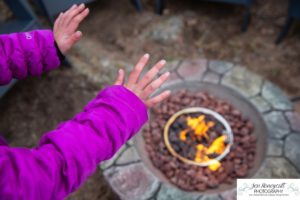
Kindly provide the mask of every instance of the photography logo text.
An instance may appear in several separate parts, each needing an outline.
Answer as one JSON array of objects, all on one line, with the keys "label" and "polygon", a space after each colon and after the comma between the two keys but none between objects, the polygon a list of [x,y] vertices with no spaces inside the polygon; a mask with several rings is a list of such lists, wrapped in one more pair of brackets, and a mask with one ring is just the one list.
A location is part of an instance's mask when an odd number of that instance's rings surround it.
[{"label": "photography logo text", "polygon": [[248,200],[257,199],[266,200],[270,199],[274,200],[274,198],[280,200],[299,200],[300,198],[300,180],[298,179],[238,179],[237,184],[237,200]]}]

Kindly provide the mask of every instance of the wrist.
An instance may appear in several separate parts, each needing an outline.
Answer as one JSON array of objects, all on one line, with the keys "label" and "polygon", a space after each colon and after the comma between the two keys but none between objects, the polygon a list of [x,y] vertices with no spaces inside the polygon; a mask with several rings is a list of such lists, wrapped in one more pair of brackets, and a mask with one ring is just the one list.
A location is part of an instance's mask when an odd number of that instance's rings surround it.
[{"label": "wrist", "polygon": [[60,60],[60,61],[64,61],[65,60],[65,56],[60,49],[56,41],[54,42],[57,54]]}]

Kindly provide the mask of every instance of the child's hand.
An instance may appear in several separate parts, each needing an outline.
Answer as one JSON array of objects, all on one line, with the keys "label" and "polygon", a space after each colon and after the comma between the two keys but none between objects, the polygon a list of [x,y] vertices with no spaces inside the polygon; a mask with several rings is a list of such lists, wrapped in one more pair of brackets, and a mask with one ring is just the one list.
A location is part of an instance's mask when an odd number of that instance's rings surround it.
[{"label": "child's hand", "polygon": [[66,54],[67,51],[81,38],[82,34],[82,32],[78,31],[76,31],[79,25],[82,21],[87,16],[89,12],[89,8],[85,8],[85,7],[84,3],[78,6],[74,5],[64,13],[60,13],[54,24],[53,33],[54,31],[54,37],[57,44],[62,54]]},{"label": "child's hand", "polygon": [[169,78],[170,72],[166,72],[158,78],[156,80],[155,77],[161,69],[162,69],[166,62],[165,60],[162,60],[156,64],[140,79],[138,79],[144,67],[147,63],[149,59],[149,54],[145,54],[140,60],[134,68],[132,72],[130,73],[128,81],[124,85],[124,79],[125,75],[124,70],[120,69],[118,75],[115,85],[123,85],[134,93],[149,107],[151,107],[167,98],[171,93],[169,90],[162,93],[150,99],[150,95],[154,92]]}]

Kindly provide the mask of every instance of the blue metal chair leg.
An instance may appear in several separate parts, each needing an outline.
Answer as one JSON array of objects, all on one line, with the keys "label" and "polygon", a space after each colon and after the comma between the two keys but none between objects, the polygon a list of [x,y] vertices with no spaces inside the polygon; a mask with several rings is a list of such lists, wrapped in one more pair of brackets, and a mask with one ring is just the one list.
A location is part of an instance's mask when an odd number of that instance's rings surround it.
[{"label": "blue metal chair leg", "polygon": [[242,32],[246,32],[250,23],[251,19],[251,17],[250,6],[247,6],[246,8],[246,12],[245,12],[242,25],[241,30]]},{"label": "blue metal chair leg", "polygon": [[137,10],[137,11],[141,12],[143,8],[142,7],[141,1],[139,0],[131,0],[133,4]]},{"label": "blue metal chair leg", "polygon": [[288,17],[288,19],[287,19],[285,24],[280,33],[275,42],[275,44],[279,44],[284,38],[288,33],[289,29],[292,24],[294,20],[292,17]]},{"label": "blue metal chair leg", "polygon": [[155,12],[158,14],[162,14],[165,7],[165,0],[155,0]]}]

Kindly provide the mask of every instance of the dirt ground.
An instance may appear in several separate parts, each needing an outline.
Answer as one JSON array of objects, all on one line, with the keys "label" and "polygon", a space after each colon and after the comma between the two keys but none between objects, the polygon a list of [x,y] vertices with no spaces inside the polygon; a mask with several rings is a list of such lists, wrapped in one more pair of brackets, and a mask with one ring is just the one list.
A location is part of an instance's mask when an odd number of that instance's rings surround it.
[{"label": "dirt ground", "polygon": [[[252,8],[252,20],[247,32],[241,34],[240,29],[243,11],[243,7],[213,3],[205,3],[194,0],[186,1],[174,0],[169,2],[163,16],[154,15],[152,1],[143,1],[145,7],[143,13],[137,13],[127,0],[112,1],[108,0],[99,0],[94,3],[90,4],[91,14],[80,28],[84,33],[84,37],[92,41],[99,51],[91,52],[87,49],[83,49],[88,59],[90,55],[109,58],[127,63],[134,63],[139,56],[146,52],[150,53],[155,59],[164,58],[169,60],[197,58],[218,59],[236,63],[242,65],[274,82],[292,97],[300,95],[300,32],[299,23],[295,23],[286,39],[278,46],[274,45],[274,41],[285,19],[287,8],[287,0],[271,0],[257,1]],[[36,145],[40,137],[46,132],[53,129],[61,122],[71,118],[75,114],[81,111],[84,106],[103,86],[90,80],[78,69],[62,68],[38,78],[31,78],[18,82],[0,102],[0,133],[4,134],[12,146],[22,146],[31,147]],[[83,186],[83,187],[68,198],[70,200],[111,200],[118,199],[107,184],[99,169]],[[155,41],[148,37],[147,33],[158,25],[176,15],[184,21],[182,31],[176,41],[167,43]],[[103,84],[108,84],[113,80],[110,75]],[[100,73],[102,69],[100,62],[98,68]],[[300,113],[300,106],[296,104],[297,109]]]}]

